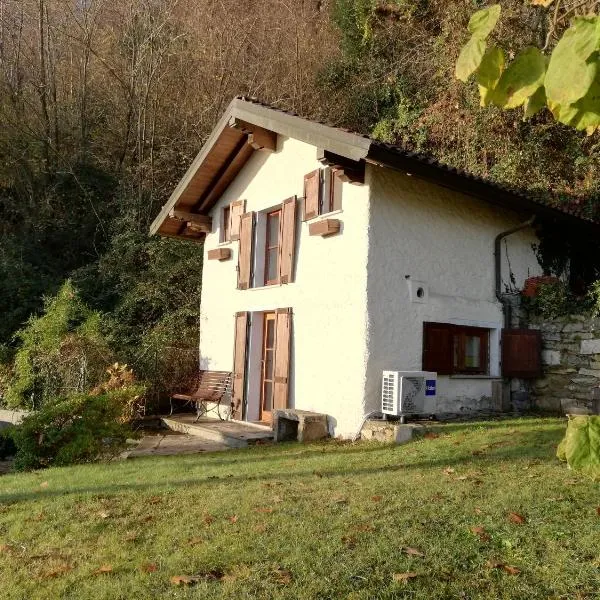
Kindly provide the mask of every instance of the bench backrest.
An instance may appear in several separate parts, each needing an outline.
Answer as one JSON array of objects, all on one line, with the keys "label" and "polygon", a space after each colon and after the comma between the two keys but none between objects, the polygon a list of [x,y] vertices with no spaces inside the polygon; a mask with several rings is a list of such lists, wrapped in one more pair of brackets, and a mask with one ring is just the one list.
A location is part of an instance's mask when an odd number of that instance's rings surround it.
[{"label": "bench backrest", "polygon": [[231,383],[231,372],[215,371],[199,371],[198,387],[192,396],[204,400],[211,400],[218,401],[229,391]]}]

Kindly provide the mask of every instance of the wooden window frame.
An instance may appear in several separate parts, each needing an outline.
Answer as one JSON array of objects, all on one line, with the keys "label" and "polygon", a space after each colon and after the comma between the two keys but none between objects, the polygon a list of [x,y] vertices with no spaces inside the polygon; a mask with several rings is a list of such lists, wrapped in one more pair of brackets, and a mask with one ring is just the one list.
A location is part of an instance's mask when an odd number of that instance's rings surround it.
[{"label": "wooden window frame", "polygon": [[[447,349],[451,356],[443,356],[444,365],[427,365],[427,370],[434,370],[446,375],[475,375],[490,376],[491,371],[490,358],[490,350],[491,330],[486,328],[471,326],[466,326],[435,322],[423,322],[423,368],[425,368],[426,341],[430,335],[428,328],[435,330],[445,330],[450,337],[450,343]],[[465,350],[467,337],[479,337],[480,341],[479,363],[482,367],[469,367],[465,365]]]},{"label": "wooden window frame", "polygon": [[[458,365],[455,365],[453,359],[453,374],[489,375],[490,371],[489,356],[489,349],[490,337],[488,329],[467,326],[463,327],[457,326],[453,329],[453,351],[456,347],[458,351]],[[467,337],[475,337],[479,338],[479,363],[482,367],[468,367],[465,363],[465,355],[466,341]]]},{"label": "wooden window frame", "polygon": [[[282,215],[282,208],[280,207],[266,213],[264,252],[264,286],[277,285],[279,282],[279,268],[281,240]],[[269,246],[269,219],[273,214],[278,214],[279,222],[279,228],[277,240],[277,245],[273,246]],[[269,251],[274,249],[277,249],[277,259],[276,279],[270,281],[268,278],[270,264],[269,255]]]},{"label": "wooden window frame", "polygon": [[222,208],[221,219],[221,243],[227,243],[231,242],[231,207],[232,206],[228,205]]}]

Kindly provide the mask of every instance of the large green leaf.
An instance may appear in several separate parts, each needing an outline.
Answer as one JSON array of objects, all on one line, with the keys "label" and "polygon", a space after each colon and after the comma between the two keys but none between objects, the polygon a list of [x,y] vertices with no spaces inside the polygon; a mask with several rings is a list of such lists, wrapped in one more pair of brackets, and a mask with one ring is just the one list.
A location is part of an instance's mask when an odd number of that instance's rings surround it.
[{"label": "large green leaf", "polygon": [[565,436],[557,450],[558,459],[565,460],[572,469],[584,471],[592,475],[600,475],[600,416],[574,416],[569,419]]},{"label": "large green leaf", "polygon": [[532,96],[528,98],[524,105],[524,118],[530,118],[536,114],[546,106],[547,101],[545,91],[545,89],[542,85]]},{"label": "large green leaf", "polygon": [[477,72],[477,82],[479,87],[481,102],[481,106],[485,107],[491,102],[494,90],[504,70],[505,60],[503,51],[497,47],[491,47],[485,54]]},{"label": "large green leaf", "polygon": [[485,9],[480,10],[473,14],[469,22],[468,29],[473,36],[485,39],[492,32],[496,25],[500,16],[501,8],[499,4],[495,4]]},{"label": "large green leaf", "polygon": [[564,34],[552,53],[545,80],[545,86],[548,99],[560,105],[568,105],[572,104],[584,96],[589,89],[596,75],[596,61],[590,59],[600,46],[600,29],[598,17],[578,18],[574,23]]},{"label": "large green leaf", "polygon": [[456,64],[455,72],[456,78],[466,83],[469,78],[479,67],[482,61],[485,52],[486,46],[485,40],[477,37],[472,37],[466,45],[462,49]]},{"label": "large green leaf", "polygon": [[574,127],[579,130],[593,132],[596,128],[600,127],[600,66],[597,70],[596,77],[585,96],[576,102],[570,105],[559,105],[555,103],[549,102],[550,107],[556,120],[567,125]]},{"label": "large green leaf", "polygon": [[502,74],[493,96],[494,103],[503,108],[516,108],[523,104],[543,85],[546,68],[546,59],[539,49],[530,46],[520,53]]}]

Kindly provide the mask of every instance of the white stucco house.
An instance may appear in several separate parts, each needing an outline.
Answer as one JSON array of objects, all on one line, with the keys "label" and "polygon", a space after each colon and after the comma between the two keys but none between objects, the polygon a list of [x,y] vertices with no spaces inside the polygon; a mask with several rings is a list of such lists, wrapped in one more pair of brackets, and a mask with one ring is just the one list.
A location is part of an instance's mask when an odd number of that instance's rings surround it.
[{"label": "white stucco house", "polygon": [[200,333],[200,369],[232,372],[235,419],[267,422],[274,408],[296,408],[328,414],[331,433],[345,438],[354,434],[365,414],[380,407],[382,370],[424,370],[438,372],[437,395],[427,411],[433,413],[506,407],[511,378],[533,376],[539,367],[535,343],[512,328],[505,292],[520,289],[528,277],[542,274],[532,246],[537,240],[531,218],[586,225],[583,220],[491,183],[375,140],[308,120],[244,98],[235,98],[153,224],[150,233],[203,243],[204,254]]}]

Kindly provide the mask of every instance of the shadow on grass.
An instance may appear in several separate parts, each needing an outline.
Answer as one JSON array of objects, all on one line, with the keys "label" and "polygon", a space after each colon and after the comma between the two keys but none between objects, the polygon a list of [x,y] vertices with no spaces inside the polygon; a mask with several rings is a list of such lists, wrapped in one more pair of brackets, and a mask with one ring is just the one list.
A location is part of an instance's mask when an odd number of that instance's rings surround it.
[{"label": "shadow on grass", "polygon": [[[442,469],[446,467],[461,468],[491,467],[495,464],[528,462],[535,460],[542,462],[552,462],[556,460],[554,449],[562,437],[564,430],[560,424],[532,431],[530,435],[521,437],[515,444],[508,440],[481,445],[480,449],[469,447],[468,451],[454,456],[446,456],[394,464],[385,464],[378,466],[358,467],[354,465],[332,469],[319,466],[317,475],[321,478],[349,477],[380,474],[388,472],[408,472],[421,469],[426,470]],[[0,494],[0,503],[11,503],[30,500],[39,500],[56,496],[98,494],[115,494],[123,492],[144,492],[155,493],[168,490],[174,487],[207,486],[211,487],[223,484],[238,486],[247,482],[265,482],[271,480],[281,481],[315,477],[315,470],[292,470],[288,467],[285,472],[248,474],[243,467],[246,461],[239,459],[229,464],[237,463],[242,467],[237,475],[211,476],[173,480],[163,479],[159,482],[109,484],[109,485],[26,492]],[[366,452],[396,447],[378,446],[371,448],[367,446],[341,450],[334,454],[348,452]],[[329,456],[334,453],[315,450],[306,454]],[[286,454],[281,458],[290,459],[295,456]],[[398,453],[398,460],[403,457]]]}]

